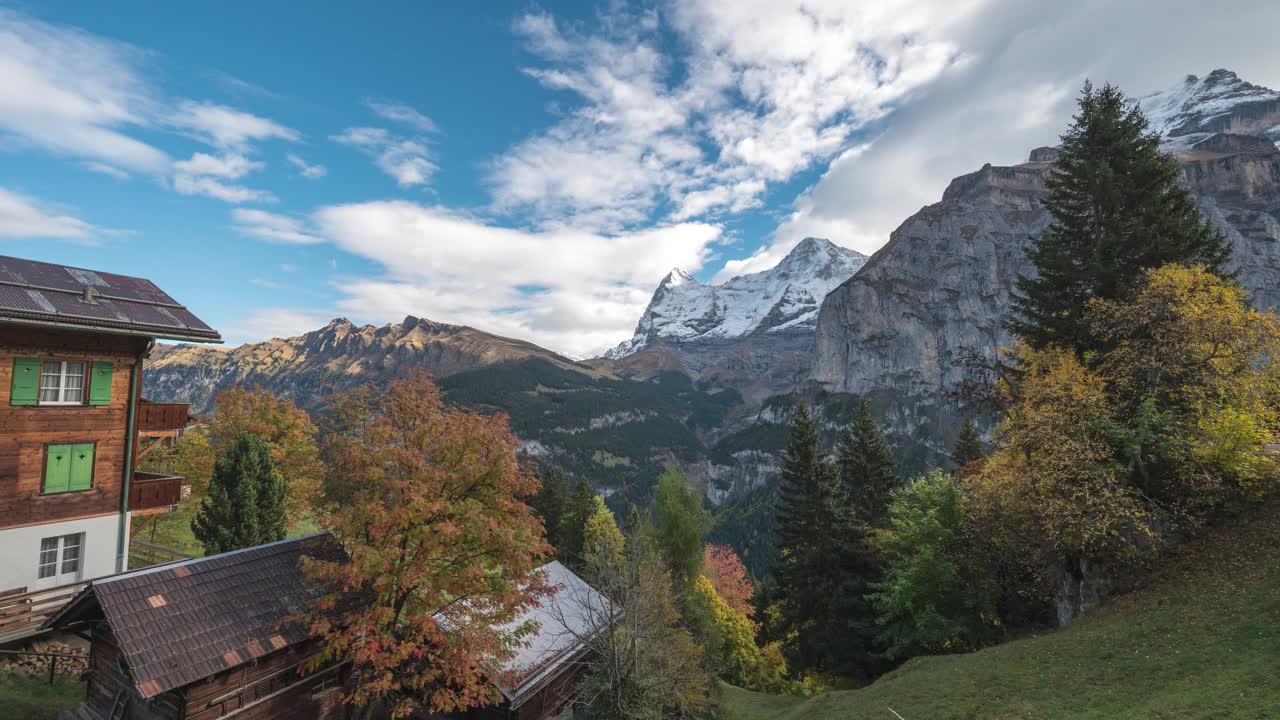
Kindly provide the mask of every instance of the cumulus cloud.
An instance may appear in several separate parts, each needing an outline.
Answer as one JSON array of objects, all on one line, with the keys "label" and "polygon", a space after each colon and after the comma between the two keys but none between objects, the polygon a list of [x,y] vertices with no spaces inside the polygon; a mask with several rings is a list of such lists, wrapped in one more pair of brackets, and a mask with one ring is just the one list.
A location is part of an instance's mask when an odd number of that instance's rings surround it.
[{"label": "cumulus cloud", "polygon": [[49,208],[33,198],[0,188],[0,238],[18,238],[23,239],[52,238],[91,244],[103,230],[83,220],[57,210]]},{"label": "cumulus cloud", "polygon": [[324,207],[312,215],[318,233],[347,252],[375,261],[386,269],[383,277],[347,278],[336,283],[347,296],[338,306],[361,317],[384,318],[410,314],[472,325],[487,331],[529,339],[556,350],[581,356],[599,352],[629,333],[649,299],[656,279],[672,266],[700,269],[720,235],[719,227],[702,223],[668,224],[630,233],[602,234],[564,228],[539,232],[497,227],[467,216],[406,201],[386,201]]},{"label": "cumulus cloud", "polygon": [[337,142],[357,148],[374,159],[377,167],[392,178],[402,187],[410,187],[427,183],[436,169],[435,164],[431,161],[427,146],[423,141],[396,135],[383,128],[352,127],[331,138]]},{"label": "cumulus cloud", "polygon": [[[513,27],[541,63],[524,71],[547,88],[577,100],[562,120],[546,131],[522,141],[494,162],[490,178],[497,209],[531,210],[548,223],[618,228],[656,219],[680,220],[757,207],[769,184],[783,182],[842,151],[854,136],[964,57],[940,33],[972,9],[974,2],[878,3],[818,2],[686,2],[625,17],[614,10],[594,33],[563,25],[547,13],[533,12],[518,18]],[[672,33],[678,42],[663,42]]]},{"label": "cumulus cloud", "polygon": [[169,120],[173,125],[216,147],[242,150],[251,142],[275,139],[294,141],[300,139],[297,131],[281,125],[269,119],[221,105],[187,100],[180,102]]},{"label": "cumulus cloud", "polygon": [[250,202],[275,202],[275,197],[270,192],[249,188],[233,182],[252,172],[262,168],[264,164],[235,152],[229,152],[218,155],[196,152],[190,159],[174,163],[172,182],[173,188],[180,193],[190,195],[203,195],[235,204]]},{"label": "cumulus cloud", "polygon": [[[243,234],[272,242],[288,244],[316,244],[324,241],[320,238],[306,231],[303,221],[284,215],[248,208],[237,208],[232,211],[233,228]],[[293,270],[292,266],[282,264],[281,269],[287,271]]]}]

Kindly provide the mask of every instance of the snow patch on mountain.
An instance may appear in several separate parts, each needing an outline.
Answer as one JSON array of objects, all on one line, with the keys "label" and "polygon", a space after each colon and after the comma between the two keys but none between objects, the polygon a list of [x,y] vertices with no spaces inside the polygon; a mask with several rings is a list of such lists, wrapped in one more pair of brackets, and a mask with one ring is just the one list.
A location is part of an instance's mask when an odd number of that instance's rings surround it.
[{"label": "snow patch on mountain", "polygon": [[673,269],[661,282],[639,323],[633,338],[622,343],[607,353],[606,357],[621,358],[643,349],[659,338],[681,342],[705,339],[730,339],[760,333],[772,333],[813,328],[823,299],[832,290],[853,275],[869,259],[865,255],[818,238],[805,238],[776,267],[761,272],[735,277],[720,285],[703,284],[680,269]]},{"label": "snow patch on mountain", "polygon": [[1151,129],[1160,133],[1165,140],[1165,148],[1175,151],[1192,149],[1196,144],[1217,133],[1226,133],[1267,137],[1280,146],[1280,92],[1246,82],[1229,70],[1217,69],[1202,78],[1190,74],[1180,83],[1164,91],[1140,98],[1136,101],[1151,124]]}]

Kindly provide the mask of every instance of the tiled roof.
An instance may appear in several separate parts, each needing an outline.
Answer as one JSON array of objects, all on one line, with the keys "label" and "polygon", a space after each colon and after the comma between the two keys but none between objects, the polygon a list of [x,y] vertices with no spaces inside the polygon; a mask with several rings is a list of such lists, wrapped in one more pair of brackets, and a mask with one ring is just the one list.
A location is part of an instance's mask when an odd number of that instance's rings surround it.
[{"label": "tiled roof", "polygon": [[542,685],[543,681],[558,675],[562,666],[578,657],[586,649],[582,640],[598,630],[596,626],[612,615],[612,607],[609,601],[581,578],[556,560],[538,569],[544,573],[552,594],[515,621],[513,627],[531,621],[537,624],[537,631],[525,640],[525,644],[506,665],[505,669],[512,672],[516,683],[515,687],[499,687],[513,709],[518,706]]},{"label": "tiled roof", "polygon": [[94,598],[98,603],[127,662],[135,687],[143,697],[151,697],[202,679],[309,638],[304,626],[283,621],[310,608],[324,590],[306,578],[300,567],[301,555],[335,557],[341,552],[328,534],[323,533],[161,566],[94,581],[72,605]]},{"label": "tiled roof", "polygon": [[103,330],[150,337],[203,342],[222,342],[219,334],[149,280],[0,255],[0,321]]}]

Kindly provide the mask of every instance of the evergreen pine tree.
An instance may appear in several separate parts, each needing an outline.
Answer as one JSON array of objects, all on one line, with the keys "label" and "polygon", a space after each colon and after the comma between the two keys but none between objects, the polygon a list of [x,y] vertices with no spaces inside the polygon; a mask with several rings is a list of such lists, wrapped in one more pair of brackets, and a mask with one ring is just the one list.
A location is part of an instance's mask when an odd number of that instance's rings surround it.
[{"label": "evergreen pine tree", "polygon": [[980,436],[971,419],[965,419],[952,452],[951,459],[958,466],[962,468],[973,462],[983,459],[985,455],[985,450]]},{"label": "evergreen pine tree", "polygon": [[655,498],[655,535],[658,546],[677,586],[682,587],[700,573],[704,559],[704,537],[709,528],[709,519],[702,506],[699,496],[689,489],[687,477],[681,470],[669,469],[659,477]]},{"label": "evergreen pine tree", "polygon": [[201,506],[192,522],[193,535],[204,544],[205,554],[215,554],[281,540],[285,535],[285,502],[288,484],[274,468],[268,444],[260,437],[242,432],[216,461],[207,496],[201,500]]},{"label": "evergreen pine tree", "polygon": [[564,541],[564,521],[569,508],[570,492],[567,479],[563,471],[558,466],[546,465],[539,469],[541,485],[531,504],[543,524],[547,541],[559,552]]},{"label": "evergreen pine tree", "polygon": [[572,494],[569,499],[567,510],[562,517],[560,538],[562,544],[558,547],[560,560],[576,568],[581,566],[584,548],[586,523],[596,509],[595,493],[588,479],[580,476],[575,482]]},{"label": "evergreen pine tree", "polygon": [[795,411],[788,430],[788,442],[783,460],[777,495],[777,519],[776,536],[780,554],[775,572],[781,586],[796,588],[804,581],[804,569],[800,564],[811,550],[816,519],[815,501],[818,496],[818,468],[820,461],[818,454],[818,431],[806,407],[802,405]]},{"label": "evergreen pine tree", "polygon": [[881,526],[887,511],[890,494],[896,484],[895,463],[892,452],[871,412],[869,404],[864,400],[859,403],[857,413],[848,430],[842,438],[838,450],[838,465],[842,482],[853,510],[859,520],[869,526]]},{"label": "evergreen pine tree", "polygon": [[1036,277],[1020,277],[1013,302],[1015,314],[1008,322],[1009,329],[1036,348],[1052,344],[1082,353],[1100,349],[1084,322],[1085,306],[1092,297],[1115,299],[1127,293],[1142,276],[1141,270],[1169,263],[1200,264],[1221,275],[1230,253],[1225,239],[1201,214],[1191,194],[1177,183],[1183,172],[1174,160],[1161,152],[1159,136],[1149,132],[1146,117],[1112,84],[1096,90],[1086,81],[1073,124],[1064,136],[1055,169],[1045,181],[1050,194],[1044,203],[1053,221],[1038,237],[1028,255],[1036,270]]}]

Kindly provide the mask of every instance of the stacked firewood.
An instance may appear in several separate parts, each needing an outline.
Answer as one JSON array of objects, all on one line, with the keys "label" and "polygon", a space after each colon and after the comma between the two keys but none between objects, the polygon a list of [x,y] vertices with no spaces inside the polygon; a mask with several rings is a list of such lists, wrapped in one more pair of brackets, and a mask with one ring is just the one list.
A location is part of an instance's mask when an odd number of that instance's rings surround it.
[{"label": "stacked firewood", "polygon": [[[76,676],[88,668],[87,651],[83,648],[77,648],[56,640],[34,640],[26,646],[22,654],[0,654],[0,674],[14,674],[48,678],[51,661],[55,664],[55,673]],[[76,655],[80,657],[49,657],[36,653],[52,653],[60,655]]]}]

